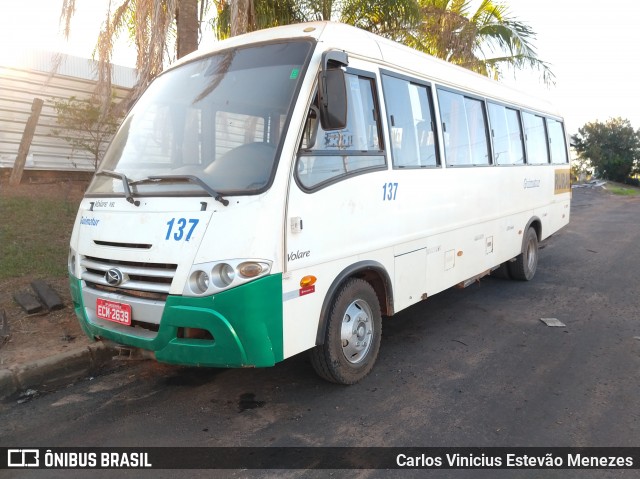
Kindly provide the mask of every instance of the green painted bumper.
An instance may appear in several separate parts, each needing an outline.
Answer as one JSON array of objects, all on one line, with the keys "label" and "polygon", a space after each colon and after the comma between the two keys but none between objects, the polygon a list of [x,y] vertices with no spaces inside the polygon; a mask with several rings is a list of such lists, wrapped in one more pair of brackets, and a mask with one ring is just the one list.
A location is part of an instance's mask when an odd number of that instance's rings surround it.
[{"label": "green painted bumper", "polygon": [[[115,325],[114,329],[93,323],[88,316],[82,297],[81,280],[70,276],[70,288],[76,314],[85,333],[92,338],[98,337],[108,339],[117,343],[153,351],[158,361],[175,364],[217,367],[267,367],[283,360],[282,276],[278,273],[215,295],[202,298],[168,296],[156,337],[150,338],[123,331],[126,327]],[[178,338],[178,328],[196,328],[208,330],[212,336],[212,340]]]}]

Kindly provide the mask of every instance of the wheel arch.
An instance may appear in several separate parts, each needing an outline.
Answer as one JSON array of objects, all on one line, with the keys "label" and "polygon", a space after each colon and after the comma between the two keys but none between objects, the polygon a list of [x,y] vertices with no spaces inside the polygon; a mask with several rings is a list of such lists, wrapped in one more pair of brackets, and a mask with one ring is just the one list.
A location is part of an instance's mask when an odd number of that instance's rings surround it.
[{"label": "wheel arch", "polygon": [[370,284],[374,290],[378,299],[381,311],[383,315],[389,316],[394,314],[392,283],[389,275],[383,265],[375,261],[361,261],[351,265],[340,272],[331,284],[324,299],[321,310],[316,338],[316,345],[320,345],[324,343],[327,324],[328,313],[334,300],[336,294],[341,285],[351,278],[357,278],[362,279]]},{"label": "wheel arch", "polygon": [[533,216],[529,221],[523,231],[523,237],[526,232],[529,228],[533,228],[538,238],[538,241],[541,241],[542,237],[542,222],[540,218],[536,216]]}]

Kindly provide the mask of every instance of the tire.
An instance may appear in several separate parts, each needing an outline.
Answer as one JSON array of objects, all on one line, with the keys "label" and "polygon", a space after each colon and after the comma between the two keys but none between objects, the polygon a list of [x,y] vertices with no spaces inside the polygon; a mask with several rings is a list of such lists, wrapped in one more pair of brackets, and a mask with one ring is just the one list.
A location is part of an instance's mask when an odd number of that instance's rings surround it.
[{"label": "tire", "polygon": [[369,283],[360,279],[350,279],[340,287],[328,312],[327,326],[323,344],[317,346],[310,351],[311,362],[318,375],[324,379],[339,384],[350,385],[358,382],[368,375],[372,369],[379,351],[381,336],[381,312],[377,295]]},{"label": "tire", "polygon": [[509,262],[505,262],[500,264],[497,268],[490,273],[492,277],[508,280],[512,279],[509,270]]},{"label": "tire", "polygon": [[534,276],[537,268],[538,258],[538,239],[537,234],[534,228],[529,228],[526,233],[523,239],[522,251],[521,254],[517,256],[513,262],[509,262],[508,264],[510,276],[514,279],[524,281],[530,281]]}]

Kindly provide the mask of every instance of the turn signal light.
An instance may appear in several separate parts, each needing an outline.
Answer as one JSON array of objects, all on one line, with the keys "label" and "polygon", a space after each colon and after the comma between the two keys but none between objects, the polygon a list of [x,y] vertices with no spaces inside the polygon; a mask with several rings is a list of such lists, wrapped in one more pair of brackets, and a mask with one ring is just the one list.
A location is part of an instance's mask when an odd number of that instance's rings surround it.
[{"label": "turn signal light", "polygon": [[248,278],[253,278],[258,276],[262,274],[266,269],[259,263],[251,262],[246,262],[239,265],[238,268],[239,272],[243,277]]},{"label": "turn signal light", "polygon": [[301,288],[305,288],[314,285],[317,280],[316,276],[310,275],[309,275],[304,277],[300,280],[300,286]]}]

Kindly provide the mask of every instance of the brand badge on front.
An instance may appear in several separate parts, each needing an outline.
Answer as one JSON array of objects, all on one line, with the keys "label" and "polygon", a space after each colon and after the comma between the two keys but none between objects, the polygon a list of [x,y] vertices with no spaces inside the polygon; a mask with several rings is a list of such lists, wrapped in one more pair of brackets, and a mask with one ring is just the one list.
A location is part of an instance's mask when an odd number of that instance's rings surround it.
[{"label": "brand badge on front", "polygon": [[116,286],[120,285],[123,281],[124,277],[121,271],[117,269],[113,268],[108,270],[105,274],[105,279],[107,283],[111,286]]}]

